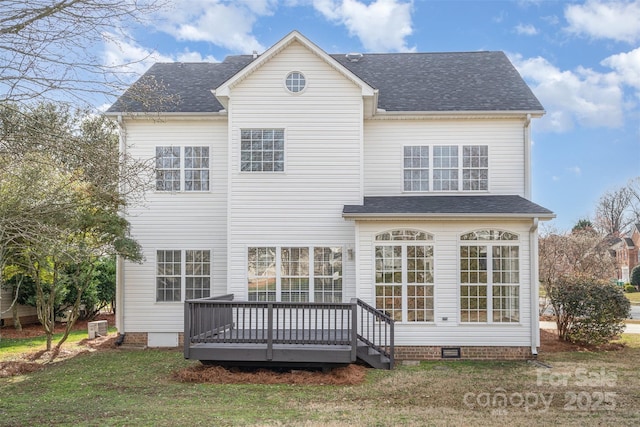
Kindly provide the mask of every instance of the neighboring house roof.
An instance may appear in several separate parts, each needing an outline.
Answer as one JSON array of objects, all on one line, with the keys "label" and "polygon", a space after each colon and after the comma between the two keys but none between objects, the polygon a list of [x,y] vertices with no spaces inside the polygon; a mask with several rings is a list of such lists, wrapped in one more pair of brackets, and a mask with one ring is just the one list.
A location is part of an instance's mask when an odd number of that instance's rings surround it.
[{"label": "neighboring house roof", "polygon": [[[378,109],[390,112],[526,112],[542,114],[545,110],[503,52],[407,53],[365,54],[357,61],[350,61],[345,54],[327,55],[320,51],[325,61],[332,62],[332,66],[344,67],[345,73],[351,73],[371,87],[378,90]],[[224,107],[211,91],[222,86],[257,59],[250,55],[228,56],[222,63],[159,63],[154,65],[108,109],[106,113],[133,112],[198,113],[212,113],[221,111]],[[145,105],[139,98],[144,97],[143,90],[151,79],[163,86],[163,93],[173,100],[177,97],[179,101],[162,103],[151,106]],[[295,39],[312,49],[321,50],[297,32],[292,32],[273,47]],[[269,57],[277,54],[277,49],[272,48],[267,51]]]},{"label": "neighboring house roof", "polygon": [[463,217],[467,216],[478,217],[498,217],[502,216],[550,219],[555,217],[554,213],[522,197],[513,195],[466,195],[434,196],[398,196],[364,197],[364,205],[345,205],[343,209],[343,218],[390,217]]},{"label": "neighboring house roof", "polygon": [[632,239],[628,237],[624,237],[623,240],[626,245],[626,246],[628,249],[632,249],[636,246],[635,245]]}]

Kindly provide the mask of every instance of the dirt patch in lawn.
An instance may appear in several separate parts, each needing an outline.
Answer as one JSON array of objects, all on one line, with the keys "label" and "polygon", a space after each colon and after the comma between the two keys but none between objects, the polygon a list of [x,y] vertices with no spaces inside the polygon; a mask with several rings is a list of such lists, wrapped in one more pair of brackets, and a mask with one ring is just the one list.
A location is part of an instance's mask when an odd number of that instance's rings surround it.
[{"label": "dirt patch in lawn", "polygon": [[282,384],[305,385],[357,385],[363,382],[368,368],[355,364],[349,366],[332,369],[328,372],[305,370],[280,371],[267,369],[257,369],[227,368],[220,366],[195,365],[181,370],[174,373],[174,379],[182,382],[228,384]]},{"label": "dirt patch in lawn", "polygon": [[608,351],[618,351],[625,348],[625,343],[609,343],[596,346],[573,343],[559,340],[558,335],[556,330],[540,329],[540,354],[550,353],[578,351],[585,352]]},{"label": "dirt patch in lawn", "polygon": [[[13,326],[5,326],[0,329],[0,337],[8,339],[33,338],[43,336],[45,335],[42,325],[39,322],[34,324],[24,325],[20,331],[15,329]],[[115,315],[111,314],[100,314],[94,319],[89,321],[107,320],[109,326],[115,325]],[[83,330],[87,331],[89,320],[77,320],[72,329],[73,330]],[[54,333],[63,333],[67,324],[58,322],[55,325],[55,329]]]}]

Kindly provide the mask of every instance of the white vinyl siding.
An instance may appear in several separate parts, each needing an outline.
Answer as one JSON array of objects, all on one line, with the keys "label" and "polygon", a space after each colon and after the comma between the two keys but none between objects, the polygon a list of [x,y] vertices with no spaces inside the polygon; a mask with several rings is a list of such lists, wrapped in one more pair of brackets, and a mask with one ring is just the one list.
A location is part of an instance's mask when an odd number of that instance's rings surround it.
[{"label": "white vinyl siding", "polygon": [[141,264],[124,262],[124,279],[126,286],[124,293],[124,332],[183,332],[184,308],[182,302],[156,302],[156,258],[158,250],[210,249],[211,261],[211,295],[227,294],[227,241],[226,237],[227,223],[227,120],[197,119],[186,119],[176,120],[168,118],[163,120],[125,119],[127,154],[145,160],[154,160],[157,146],[195,147],[209,146],[211,191],[168,192],[148,191],[144,197],[144,202],[134,200],[128,211],[127,219],[131,224],[132,237],[141,244],[145,262]]},{"label": "white vinyl siding", "polygon": [[[360,221],[358,225],[359,255],[359,270],[358,297],[368,303],[374,305],[376,300],[375,287],[376,268],[374,263],[376,247],[382,243],[374,238],[381,233],[398,228],[401,223],[403,227],[418,230],[427,230],[433,235],[434,259],[433,295],[435,311],[433,323],[401,322],[396,323],[395,330],[396,345],[471,346],[504,345],[529,346],[531,342],[531,313],[537,314],[537,307],[532,307],[530,298],[531,290],[529,239],[530,221],[526,220],[439,221]],[[519,247],[519,281],[518,288],[520,312],[518,322],[464,323],[460,317],[460,259],[461,231],[482,229],[505,229],[518,234],[520,239],[516,242],[503,242],[507,245]],[[509,310],[508,304],[503,303],[505,298],[512,298],[501,290],[493,301],[494,309],[501,304],[502,314]],[[478,244],[479,242],[464,241],[464,244]],[[406,242],[412,246],[416,242]],[[496,299],[503,299],[500,303]]]},{"label": "white vinyl siding", "polygon": [[[516,195],[525,196],[525,162],[523,122],[521,119],[496,119],[474,120],[457,119],[443,120],[394,120],[373,119],[364,121],[364,191],[366,196],[383,196],[400,195],[408,191],[424,191],[427,180],[426,176],[412,178],[411,188],[405,187],[404,146],[457,146],[462,151],[465,146],[487,146],[488,153],[487,168],[470,166],[466,182],[460,163],[459,189],[449,191],[455,194],[464,190],[464,185],[468,185],[472,191],[486,191],[498,195]],[[489,188],[485,189],[478,184],[473,184],[486,172]],[[423,167],[418,169],[427,170]]]},{"label": "white vinyl siding", "polygon": [[[246,257],[248,247],[308,247],[311,241],[315,247],[355,247],[354,223],[343,219],[341,215],[344,205],[361,203],[361,162],[363,115],[362,89],[303,46],[294,42],[230,90],[229,118],[230,146],[230,197],[228,210],[230,238],[229,254],[230,272],[228,291],[240,299],[248,298]],[[283,129],[285,137],[285,165],[283,173],[249,173],[241,171],[241,147],[242,131],[249,129]],[[304,73],[306,88],[293,97],[284,84],[285,76],[294,71]],[[344,263],[342,282],[351,284],[355,283],[354,264],[352,260]],[[351,286],[342,291],[342,300],[346,301],[355,296],[355,288]]]}]

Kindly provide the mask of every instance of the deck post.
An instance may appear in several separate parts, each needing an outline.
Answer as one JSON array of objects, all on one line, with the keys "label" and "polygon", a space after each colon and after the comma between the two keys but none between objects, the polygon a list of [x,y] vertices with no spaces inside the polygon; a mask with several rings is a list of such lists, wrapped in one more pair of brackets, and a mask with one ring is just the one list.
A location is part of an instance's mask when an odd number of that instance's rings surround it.
[{"label": "deck post", "polygon": [[191,329],[190,302],[185,300],[184,309],[184,332],[183,337],[184,355],[185,359],[189,359],[190,353]]},{"label": "deck post", "polygon": [[354,363],[357,359],[357,332],[358,324],[357,320],[358,316],[357,307],[357,300],[352,298],[351,303],[351,359]]},{"label": "deck post", "polygon": [[266,357],[268,361],[273,360],[273,304],[268,302],[267,307],[268,322],[267,329],[267,352]]}]

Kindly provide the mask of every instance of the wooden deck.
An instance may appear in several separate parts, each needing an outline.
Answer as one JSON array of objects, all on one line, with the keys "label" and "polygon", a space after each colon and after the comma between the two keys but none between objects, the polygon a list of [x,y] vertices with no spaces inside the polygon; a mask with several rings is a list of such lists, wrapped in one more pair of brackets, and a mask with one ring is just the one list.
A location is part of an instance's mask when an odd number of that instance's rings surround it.
[{"label": "wooden deck", "polygon": [[352,363],[360,359],[375,367],[389,369],[393,368],[393,319],[358,300],[354,300],[350,303],[297,303],[233,301],[233,294],[205,299],[190,300],[185,303],[185,338],[184,353],[186,359],[197,359],[207,363],[235,364],[241,365],[316,366],[342,365]]}]

